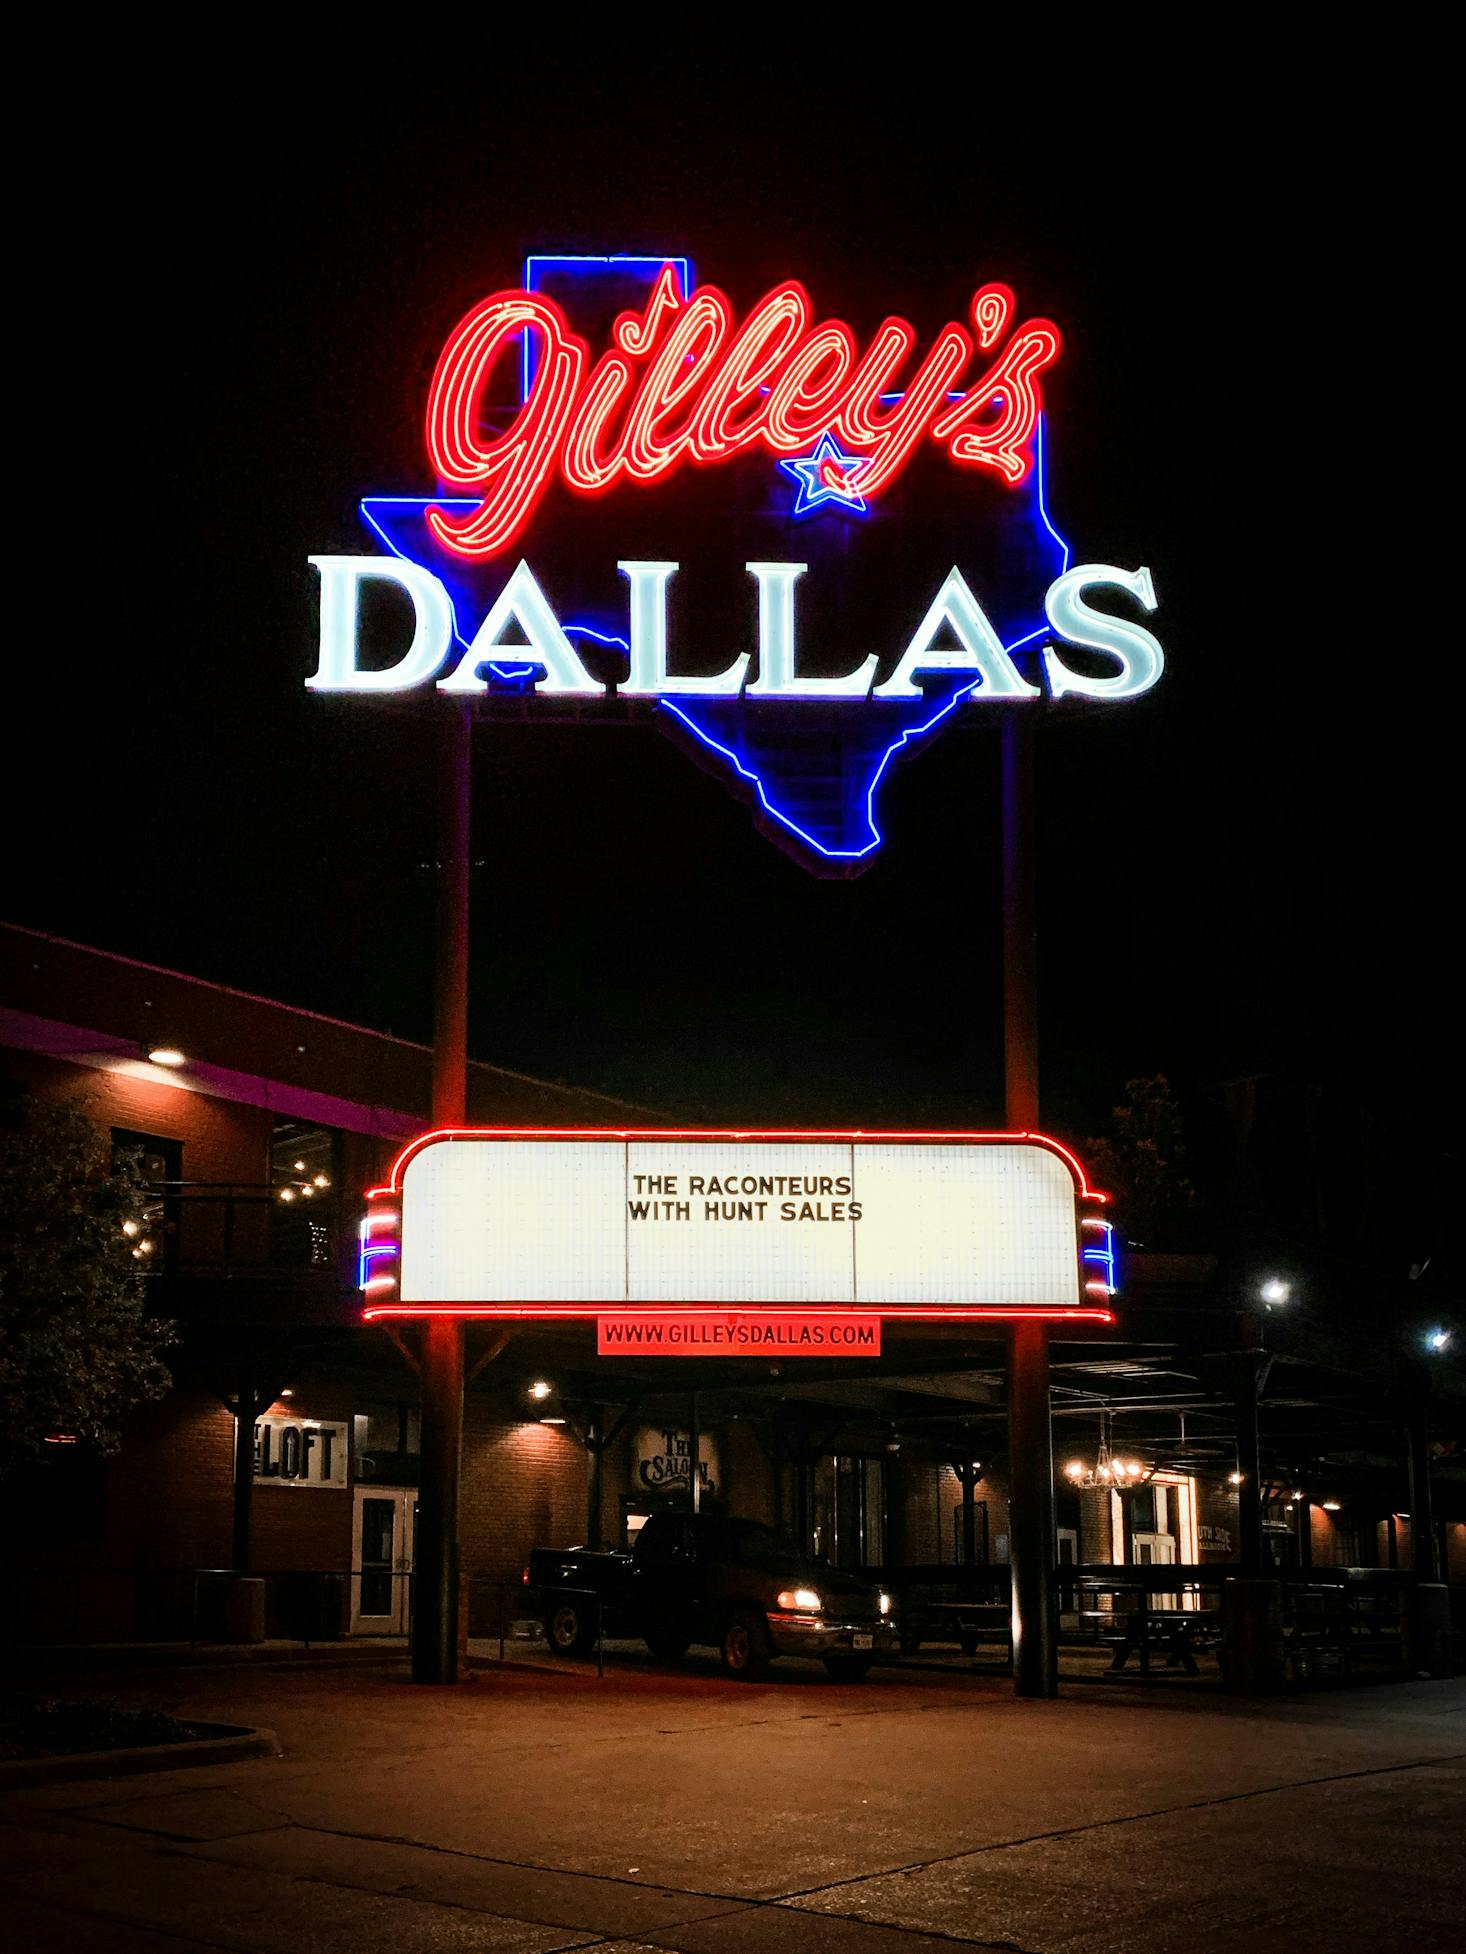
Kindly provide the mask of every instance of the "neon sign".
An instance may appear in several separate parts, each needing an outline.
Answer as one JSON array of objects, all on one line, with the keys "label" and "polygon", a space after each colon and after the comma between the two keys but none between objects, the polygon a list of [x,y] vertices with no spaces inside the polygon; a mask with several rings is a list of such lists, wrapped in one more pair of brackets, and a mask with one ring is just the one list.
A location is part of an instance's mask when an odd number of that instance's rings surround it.
[{"label": "neon sign", "polygon": [[[690,1337],[648,1342],[656,1326],[702,1324],[704,1352],[755,1346],[729,1331],[787,1323],[866,1324],[877,1333],[863,1354],[879,1352],[879,1324],[1014,1320],[1112,1322],[1113,1251],[1102,1279],[1095,1275],[1094,1214],[1107,1198],[1088,1184],[1080,1163],[1061,1143],[1036,1133],[537,1129],[448,1129],[418,1136],[399,1155],[386,1186],[369,1190],[361,1284],[367,1320],[451,1315],[515,1320],[596,1318],[615,1329],[620,1350],[687,1355]],[[835,1346],[827,1337],[798,1343],[804,1354],[829,1354]]]},{"label": "neon sign", "polygon": [[360,512],[381,556],[318,555],[321,649],[307,686],[320,693],[441,695],[473,702],[476,716],[648,719],[749,803],[761,828],[818,873],[857,873],[882,844],[876,801],[890,768],[962,718],[1056,703],[1066,710],[1140,698],[1162,677],[1166,654],[1146,621],[1159,605],[1150,569],[1076,561],[1047,508],[1049,456],[1042,386],[1061,350],[1055,326],[1020,314],[1011,288],[992,280],[924,343],[908,320],[888,316],[866,337],[818,313],[804,285],[787,279],[741,314],[717,286],[696,284],[687,258],[531,256],[522,287],[492,293],[461,318],[443,345],[426,399],[426,452],[434,490],[363,498]]},{"label": "neon sign", "polygon": [[[552,479],[581,494],[598,494],[619,484],[655,484],[686,463],[711,464],[757,446],[784,457],[833,435],[856,452],[843,487],[868,502],[896,479],[924,439],[944,448],[952,460],[1021,484],[1032,467],[1032,441],[1042,403],[1039,377],[1059,356],[1061,335],[1047,319],[1030,320],[1016,330],[971,386],[952,394],[977,352],[990,353],[1012,325],[1015,296],[1005,284],[985,284],[971,299],[974,333],[954,322],[946,325],[908,376],[918,334],[904,318],[886,318],[862,353],[851,329],[838,319],[816,324],[811,296],[797,280],[776,286],[738,323],[726,295],[712,285],[685,296],[671,264],[662,267],[641,315],[624,311],[614,323],[611,348],[596,361],[555,300],[523,290],[494,292],[454,327],[438,359],[426,410],[426,451],[440,481],[480,497],[468,513],[430,506],[427,523],[440,545],[468,559],[500,554],[523,535]],[[506,430],[485,437],[482,404],[494,367],[532,337],[539,351],[523,404]]]},{"label": "neon sign", "polygon": [[[538,673],[532,687],[543,697],[819,699],[922,699],[922,676],[954,672],[970,678],[968,693],[985,703],[1036,698],[1041,688],[1022,677],[957,565],[949,571],[887,679],[877,684],[877,652],[847,673],[825,677],[802,676],[796,671],[795,585],[809,567],[803,563],[750,562],[744,567],[757,583],[758,676],[750,678],[751,652],[738,652],[721,672],[697,677],[670,671],[666,587],[680,566],[676,562],[620,560],[616,567],[629,584],[628,662],[618,679],[596,680],[587,670],[528,563],[519,561],[451,671],[439,678],[455,637],[455,611],[446,589],[432,573],[410,561],[318,555],[309,559],[321,576],[320,662],[306,686],[325,692],[402,692],[435,682],[439,692],[471,696],[520,687],[521,672],[506,673],[495,659],[512,625],[523,635],[522,653]],[[1157,606],[1150,572],[1086,564],[1064,572],[1050,587],[1043,602],[1052,632],[1070,645],[1109,655],[1118,668],[1099,676],[1071,670],[1051,644],[1041,654],[1051,697],[1133,698],[1152,688],[1161,674],[1165,658],[1157,638],[1138,623],[1097,610],[1085,600],[1089,590],[1119,589],[1149,613]],[[394,666],[364,670],[357,661],[361,586],[374,580],[398,587],[410,600],[414,622],[412,641]]]}]

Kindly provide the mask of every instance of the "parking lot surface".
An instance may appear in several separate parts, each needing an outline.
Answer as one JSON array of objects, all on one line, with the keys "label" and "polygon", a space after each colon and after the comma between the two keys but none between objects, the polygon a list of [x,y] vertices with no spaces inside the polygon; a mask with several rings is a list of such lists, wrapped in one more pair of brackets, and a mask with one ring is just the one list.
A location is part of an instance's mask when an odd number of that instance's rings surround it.
[{"label": "parking lot surface", "polygon": [[579,1948],[695,1954],[928,1954],[964,1945],[1031,1954],[1208,1954],[1210,1950],[1454,1950],[1460,1946],[1466,1859],[1466,1683],[1421,1682],[1307,1694],[1264,1704],[1240,1704],[1213,1693],[1076,1686],[1055,1702],[1017,1702],[1006,1680],[970,1672],[880,1668],[864,1686],[831,1684],[816,1665],[787,1665],[757,1687],[727,1682],[699,1655],[676,1668],[622,1657],[605,1674],[497,1665],[454,1689],[414,1688],[400,1663],[192,1668],[64,1678],[67,1693],[107,1691],[202,1718],[267,1726],[279,1734],[282,1757],[12,1792],[1,1800],[0,1892],[17,1947],[82,1954],[209,1948],[398,1954],[463,1949],[532,1954]]}]

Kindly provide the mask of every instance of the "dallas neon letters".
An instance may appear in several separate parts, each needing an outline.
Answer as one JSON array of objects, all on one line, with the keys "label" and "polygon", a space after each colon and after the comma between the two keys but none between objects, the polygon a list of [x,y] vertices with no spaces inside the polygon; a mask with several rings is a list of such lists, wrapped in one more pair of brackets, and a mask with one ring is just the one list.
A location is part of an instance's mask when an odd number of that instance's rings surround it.
[{"label": "dallas neon letters", "polygon": [[[1061,335],[1047,319],[1028,320],[995,352],[1013,322],[1015,297],[1006,284],[986,283],[971,300],[972,330],[949,322],[907,376],[918,335],[905,319],[887,318],[862,354],[852,330],[838,319],[816,324],[810,294],[793,279],[773,288],[739,323],[724,293],[708,284],[685,296],[671,264],[664,266],[642,313],[623,312],[613,326],[611,347],[597,361],[553,298],[523,290],[499,291],[481,301],[456,325],[439,356],[429,395],[425,428],[428,457],[441,483],[479,495],[479,506],[466,514],[431,507],[427,521],[441,547],[469,561],[493,557],[522,537],[552,479],[581,495],[660,481],[684,463],[714,464],[757,446],[776,456],[797,456],[813,442],[832,436],[851,451],[849,468],[824,463],[824,486],[859,505],[877,497],[899,474],[925,437],[959,464],[992,472],[1010,487],[1024,482],[1032,465],[1034,432],[1042,405],[1040,375],[1059,357]],[[499,360],[519,355],[522,341],[532,343],[537,357],[523,402],[508,428],[487,438],[482,427],[485,389]],[[966,389],[959,385],[975,354],[995,355]]]},{"label": "dallas neon letters", "polygon": [[[312,556],[321,578],[319,666],[305,684],[321,692],[402,693],[430,683],[449,695],[481,695],[504,682],[482,669],[507,647],[518,664],[542,669],[532,688],[545,697],[701,697],[842,701],[919,698],[922,673],[971,672],[974,703],[1022,701],[1041,693],[1016,667],[959,567],[952,567],[887,679],[877,684],[878,651],[853,646],[853,667],[843,675],[817,678],[799,674],[794,591],[806,564],[750,561],[746,567],[757,586],[758,668],[751,680],[752,653],[739,650],[717,674],[692,677],[669,670],[666,590],[679,565],[661,561],[622,561],[617,566],[628,582],[628,656],[624,675],[603,683],[587,671],[527,562],[518,563],[452,670],[440,676],[454,646],[453,605],[439,580],[423,567],[392,557]],[[1150,572],[1100,564],[1071,567],[1049,587],[1044,608],[1055,639],[1114,661],[1102,676],[1073,670],[1046,644],[1041,661],[1050,694],[1110,701],[1140,696],[1156,683],[1165,667],[1162,645],[1141,623],[1090,606],[1086,592],[1112,590],[1150,614],[1157,602]],[[395,665],[363,670],[358,661],[361,587],[372,580],[395,585],[408,596],[415,616],[412,640]],[[525,642],[506,647],[504,634],[517,624]]]}]

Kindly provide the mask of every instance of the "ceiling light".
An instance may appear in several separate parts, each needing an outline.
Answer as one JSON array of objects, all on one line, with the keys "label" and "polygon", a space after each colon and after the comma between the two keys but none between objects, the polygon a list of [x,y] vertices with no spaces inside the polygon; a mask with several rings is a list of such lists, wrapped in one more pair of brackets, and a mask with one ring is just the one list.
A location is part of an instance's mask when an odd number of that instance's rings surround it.
[{"label": "ceiling light", "polygon": [[552,1395],[553,1387],[547,1380],[539,1379],[530,1384],[528,1388],[528,1396],[537,1401],[541,1401]]},{"label": "ceiling light", "polygon": [[150,1049],[148,1055],[149,1061],[156,1065],[172,1068],[180,1067],[186,1062],[184,1053],[176,1047],[160,1045]]}]

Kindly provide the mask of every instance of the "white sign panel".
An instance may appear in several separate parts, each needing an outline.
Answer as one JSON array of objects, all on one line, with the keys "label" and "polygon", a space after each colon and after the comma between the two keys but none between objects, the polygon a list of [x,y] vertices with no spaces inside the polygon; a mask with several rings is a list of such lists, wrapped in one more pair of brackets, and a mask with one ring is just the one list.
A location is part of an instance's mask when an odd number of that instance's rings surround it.
[{"label": "white sign panel", "polygon": [[1082,1303],[1076,1179],[1065,1156],[1037,1141],[679,1138],[504,1138],[468,1135],[429,1142],[408,1158],[401,1179],[401,1304],[651,1305],[668,1303],[814,1305],[887,1310],[941,1306],[1072,1308]]}]

